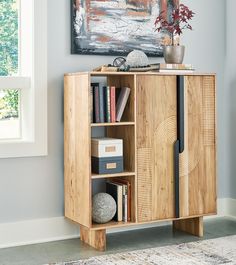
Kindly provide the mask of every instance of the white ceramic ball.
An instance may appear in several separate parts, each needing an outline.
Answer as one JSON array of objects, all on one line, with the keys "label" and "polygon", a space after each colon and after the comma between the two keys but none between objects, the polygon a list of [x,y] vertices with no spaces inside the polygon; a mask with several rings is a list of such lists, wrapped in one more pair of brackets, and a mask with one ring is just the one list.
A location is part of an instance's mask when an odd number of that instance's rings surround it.
[{"label": "white ceramic ball", "polygon": [[110,195],[106,193],[99,193],[93,196],[93,198],[92,217],[94,222],[99,223],[106,223],[110,221],[114,216],[116,212],[116,207],[117,209],[116,203],[113,197]]},{"label": "white ceramic ball", "polygon": [[126,60],[126,64],[130,66],[131,67],[144,67],[149,65],[149,61],[147,56],[143,51],[135,50],[131,52],[130,52],[127,57]]}]

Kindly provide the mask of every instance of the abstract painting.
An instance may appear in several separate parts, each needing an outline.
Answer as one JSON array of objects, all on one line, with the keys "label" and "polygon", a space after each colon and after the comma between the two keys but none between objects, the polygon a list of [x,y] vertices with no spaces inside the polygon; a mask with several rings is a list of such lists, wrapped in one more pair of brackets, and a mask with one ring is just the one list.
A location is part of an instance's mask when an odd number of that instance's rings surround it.
[{"label": "abstract painting", "polygon": [[163,56],[163,44],[168,42],[169,36],[167,33],[163,32],[159,33],[155,31],[154,22],[156,17],[163,11],[163,13],[166,17],[170,17],[171,12],[176,5],[178,5],[179,0],[72,0],[72,37],[71,41],[72,47],[72,54],[84,54],[117,55],[125,56],[131,51],[135,49],[141,50],[150,56]]}]

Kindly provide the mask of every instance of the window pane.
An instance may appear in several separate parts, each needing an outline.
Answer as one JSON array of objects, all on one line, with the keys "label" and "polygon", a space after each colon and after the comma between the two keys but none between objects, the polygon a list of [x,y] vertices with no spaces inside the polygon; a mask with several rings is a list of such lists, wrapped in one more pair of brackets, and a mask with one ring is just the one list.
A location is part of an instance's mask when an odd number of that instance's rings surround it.
[{"label": "window pane", "polygon": [[0,76],[10,76],[18,74],[18,17],[19,5],[18,0],[0,0]]},{"label": "window pane", "polygon": [[[19,10],[19,0],[0,0],[0,76],[13,76],[18,74],[19,70],[18,68],[19,62],[18,38],[19,34],[18,26]],[[20,138],[21,134],[20,125],[20,114],[19,110],[20,102],[20,94],[19,90],[5,89],[0,91],[0,139],[15,139]]]},{"label": "window pane", "polygon": [[20,95],[20,91],[18,90],[4,89],[5,90],[0,90],[0,139],[16,139],[21,137],[20,122],[20,103],[19,105],[20,99],[19,101]]}]

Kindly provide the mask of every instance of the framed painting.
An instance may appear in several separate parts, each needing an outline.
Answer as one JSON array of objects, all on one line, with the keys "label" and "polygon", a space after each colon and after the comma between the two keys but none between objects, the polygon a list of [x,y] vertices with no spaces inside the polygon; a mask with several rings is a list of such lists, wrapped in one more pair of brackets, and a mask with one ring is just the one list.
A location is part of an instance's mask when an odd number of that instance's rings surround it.
[{"label": "framed painting", "polygon": [[72,30],[71,48],[72,54],[87,54],[125,56],[131,51],[135,49],[141,50],[149,56],[163,56],[163,44],[169,41],[169,35],[165,32],[155,32],[154,22],[156,17],[163,11],[163,13],[167,18],[170,17],[171,12],[175,6],[179,4],[179,0],[72,0],[71,26]]}]

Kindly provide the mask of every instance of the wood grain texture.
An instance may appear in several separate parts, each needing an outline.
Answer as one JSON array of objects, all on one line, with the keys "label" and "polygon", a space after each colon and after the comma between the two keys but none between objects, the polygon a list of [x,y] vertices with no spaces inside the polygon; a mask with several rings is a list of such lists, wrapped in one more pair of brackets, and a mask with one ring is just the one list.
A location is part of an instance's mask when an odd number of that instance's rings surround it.
[{"label": "wood grain texture", "polygon": [[90,154],[90,103],[89,94],[90,80],[88,75],[79,75],[77,76],[65,76],[64,82],[64,178],[65,200],[65,216],[78,223],[88,227],[91,227],[91,192],[90,173],[91,169],[90,160],[91,155]]},{"label": "wood grain texture", "polygon": [[148,72],[110,72],[80,72],[70,73],[66,73],[65,76],[76,75],[80,75],[89,74],[92,76],[106,76],[104,77],[111,76],[116,76],[137,75],[144,75],[144,74],[148,76],[150,75],[153,76],[153,75],[158,76],[176,76],[178,73],[178,75],[189,76],[213,76],[217,75],[214,73],[200,72],[196,71],[188,73],[184,73],[178,70],[178,72],[169,73],[165,73],[153,72],[152,71]]},{"label": "wood grain texture", "polygon": [[121,222],[111,221],[105,224],[96,224],[94,223],[90,229],[90,230],[94,230],[109,229],[126,227],[131,226],[137,226],[137,227],[142,224],[142,225],[147,224],[155,224],[163,222],[167,222],[183,220],[195,218],[208,216],[211,215],[215,215],[215,213],[213,213],[211,214],[201,215],[185,217],[177,218],[172,218],[157,220],[148,221],[138,222]]},{"label": "wood grain texture", "polygon": [[176,132],[176,76],[154,76],[141,75],[137,77],[137,141],[138,189],[138,221],[141,222],[161,219],[174,218],[174,196],[173,147],[175,141],[177,137]]},{"label": "wood grain texture", "polygon": [[135,222],[127,222],[119,221],[121,222],[114,221],[110,221],[110,222],[103,224],[101,224],[93,223],[92,228],[91,226],[90,230],[94,230],[109,229],[124,227],[133,226],[137,225],[137,223]]},{"label": "wood grain texture", "polygon": [[137,170],[138,172],[137,178],[138,180],[138,220],[139,222],[143,222],[152,220],[152,170],[150,166],[151,156],[151,149],[150,147],[148,148],[138,148],[137,154],[138,166]]},{"label": "wood grain texture", "polygon": [[97,230],[92,230],[88,228],[81,225],[80,226],[80,238],[83,242],[100,251],[105,251],[106,249],[106,231],[105,229]]},{"label": "wood grain texture", "polygon": [[196,217],[194,218],[186,219],[173,221],[173,225],[174,229],[189,233],[190,234],[200,237],[204,236],[203,235],[203,217]]},{"label": "wood grain texture", "polygon": [[185,150],[180,156],[180,216],[185,217],[193,215],[198,215],[216,212],[216,162],[215,129],[215,80],[214,76],[191,76],[185,77]]}]

